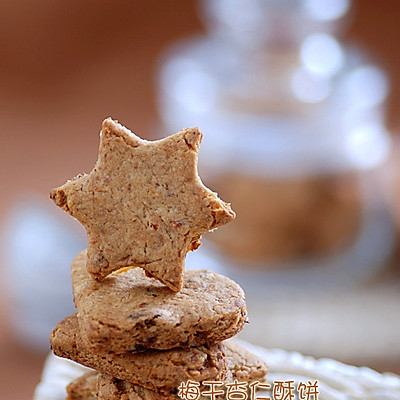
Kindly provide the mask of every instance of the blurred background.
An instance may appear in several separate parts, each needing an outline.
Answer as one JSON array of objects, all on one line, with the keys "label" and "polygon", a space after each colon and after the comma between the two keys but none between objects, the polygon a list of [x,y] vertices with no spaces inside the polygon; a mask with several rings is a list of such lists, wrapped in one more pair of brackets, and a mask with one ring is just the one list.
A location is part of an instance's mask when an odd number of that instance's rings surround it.
[{"label": "blurred background", "polygon": [[400,5],[398,1],[347,0],[259,1],[240,2],[232,0],[206,1],[104,0],[65,3],[42,0],[34,2],[4,0],[1,4],[0,23],[1,202],[0,327],[0,385],[4,399],[30,399],[48,351],[48,334],[57,321],[73,312],[69,266],[74,255],[85,246],[85,233],[73,220],[54,207],[48,197],[49,191],[77,174],[91,170],[97,158],[98,136],[102,120],[110,115],[144,138],[155,139],[196,124],[205,132],[199,167],[204,182],[231,204],[238,214],[237,221],[204,238],[205,245],[187,258],[189,268],[212,268],[236,279],[246,291],[251,322],[240,337],[263,346],[294,350],[317,357],[332,357],[345,362],[400,373],[399,315],[400,289],[398,239],[400,180],[398,163],[400,116],[400,54],[398,50]]}]

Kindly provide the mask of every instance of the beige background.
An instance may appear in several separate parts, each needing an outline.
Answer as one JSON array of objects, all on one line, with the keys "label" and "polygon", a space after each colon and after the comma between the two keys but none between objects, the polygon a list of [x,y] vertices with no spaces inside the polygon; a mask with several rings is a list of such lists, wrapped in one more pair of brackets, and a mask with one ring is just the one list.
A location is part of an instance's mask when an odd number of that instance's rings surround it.
[{"label": "beige background", "polygon": [[[152,138],[158,133],[158,119],[156,105],[155,71],[160,52],[177,38],[204,31],[196,14],[196,1],[117,0],[112,2],[103,0],[56,2],[49,0],[26,1],[2,0],[0,7],[0,138],[0,219],[4,217],[14,201],[28,192],[33,191],[46,195],[51,189],[78,173],[90,170],[96,159],[100,125],[103,118],[110,116],[118,119],[143,137]],[[392,84],[388,113],[388,126],[394,133],[400,129],[400,53],[397,48],[400,35],[400,3],[396,0],[355,0],[354,19],[346,39],[360,42],[383,65],[389,74]],[[12,312],[0,293],[0,377],[1,399],[22,400],[31,398],[34,385],[38,382],[44,354],[33,354],[15,341],[7,321],[7,312]],[[400,371],[400,360],[398,365],[381,363],[372,367]],[[4,266],[0,266],[0,274],[5,274]]]}]

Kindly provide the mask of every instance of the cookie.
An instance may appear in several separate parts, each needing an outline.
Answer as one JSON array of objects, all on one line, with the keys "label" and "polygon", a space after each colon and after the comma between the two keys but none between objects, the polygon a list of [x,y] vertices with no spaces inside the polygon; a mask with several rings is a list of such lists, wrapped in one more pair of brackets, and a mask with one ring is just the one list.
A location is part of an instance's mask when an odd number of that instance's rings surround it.
[{"label": "cookie", "polygon": [[226,376],[226,381],[231,381],[235,379],[246,382],[255,381],[262,381],[268,371],[268,367],[262,358],[259,357],[247,349],[236,342],[236,341],[232,339],[224,342],[228,364],[227,362],[228,371],[231,376]]},{"label": "cookie", "polygon": [[[177,394],[178,389],[176,388],[168,394],[160,394],[159,392],[143,388],[141,386],[132,384],[126,381],[123,381],[106,374],[101,374],[98,378],[98,390],[97,395],[99,400],[158,400],[162,399],[167,400],[176,400],[180,399]],[[210,399],[210,397],[199,396],[197,400]]]},{"label": "cookie", "polygon": [[158,281],[147,279],[142,269],[137,268],[111,274],[100,283],[92,279],[85,268],[86,260],[86,252],[81,252],[72,263],[72,277],[74,297],[82,337],[87,348],[99,352],[109,351],[117,352],[136,351],[150,348],[161,350],[179,347],[197,346],[219,342],[235,335],[242,329],[247,317],[244,293],[240,286],[228,278],[208,270],[185,270],[183,287],[180,292],[174,293]]},{"label": "cookie", "polygon": [[107,374],[101,374],[98,376],[97,391],[98,400],[139,400],[143,399],[150,400],[158,400],[163,399],[174,400],[178,398],[175,389],[173,393],[161,394],[156,391],[147,389],[142,387],[113,377]]},{"label": "cookie", "polygon": [[107,352],[100,354],[90,352],[84,345],[81,338],[76,313],[58,323],[50,336],[50,340],[53,351],[57,356],[67,358],[100,372],[108,374],[120,379],[163,393],[168,393],[172,389],[177,387],[182,381],[191,380],[200,381],[213,379],[217,377],[226,377],[227,363],[224,346],[220,343],[210,346],[194,347],[187,349],[177,349],[162,351],[148,350],[144,352],[118,354]]},{"label": "cookie", "polygon": [[71,382],[66,388],[67,394],[66,400],[98,400],[98,379],[100,374],[96,371],[91,371],[86,373],[80,377]]},{"label": "cookie", "polygon": [[[225,378],[225,382],[229,383],[235,380],[242,382],[247,382],[262,381],[268,370],[268,368],[263,360],[233,340],[229,340],[224,343],[228,360],[228,372]],[[116,378],[106,374],[101,374],[98,378],[98,398],[101,400],[158,400],[162,398],[169,400],[173,400],[178,399],[177,392],[178,388],[176,388],[169,394],[160,395],[158,392],[150,390],[144,388]],[[200,396],[200,399],[209,399],[209,396]],[[209,390],[209,387],[202,386],[201,390]],[[216,378],[217,381],[221,379]]]},{"label": "cookie", "polygon": [[103,122],[98,160],[93,170],[88,174],[78,176],[51,192],[50,196],[55,203],[82,223],[86,229],[88,238],[88,252],[87,267],[90,274],[99,281],[112,272],[123,267],[132,266],[140,267],[174,291],[181,290],[186,252],[197,248],[202,234],[234,219],[235,215],[228,204],[219,199],[217,195],[203,185],[197,173],[197,160],[202,134],[198,128],[188,128],[164,139],[153,141],[142,140],[126,128],[109,118]]}]

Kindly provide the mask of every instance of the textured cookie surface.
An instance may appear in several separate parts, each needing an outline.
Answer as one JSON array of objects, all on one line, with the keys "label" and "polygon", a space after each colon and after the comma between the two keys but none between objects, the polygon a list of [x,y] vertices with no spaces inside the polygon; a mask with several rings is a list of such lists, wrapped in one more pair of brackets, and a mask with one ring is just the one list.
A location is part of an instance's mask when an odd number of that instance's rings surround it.
[{"label": "textured cookie surface", "polygon": [[[228,361],[228,373],[225,381],[229,383],[234,381],[245,382],[261,381],[264,377],[268,369],[264,361],[243,347],[238,344],[233,340],[225,341],[226,350]],[[156,391],[145,389],[142,387],[118,379],[106,374],[101,374],[98,379],[98,398],[102,400],[157,400],[162,398],[170,400],[178,399],[177,392],[177,388],[166,395],[161,395]],[[200,391],[209,391],[209,387],[201,386]],[[200,399],[210,399],[210,396],[201,396]]]},{"label": "textured cookie surface", "polygon": [[232,339],[224,342],[224,344],[226,351],[228,371],[231,376],[227,376],[225,380],[229,379],[248,382],[257,380],[261,381],[268,372],[268,367],[263,359],[259,357],[247,349],[236,342],[236,341]]},{"label": "textured cookie surface", "polygon": [[71,382],[67,387],[67,395],[66,400],[98,400],[98,379],[100,374],[95,371],[91,371],[86,373],[80,377]]},{"label": "textured cookie surface", "polygon": [[202,234],[232,220],[235,216],[229,205],[220,200],[217,195],[203,185],[197,173],[197,156],[202,135],[198,128],[188,128],[164,139],[152,142],[141,139],[126,128],[109,118],[103,122],[98,160],[94,168],[90,173],[76,177],[51,192],[51,197],[56,204],[81,222],[86,228],[88,239],[88,252],[87,269],[94,277],[100,280],[113,271],[128,266],[138,266],[177,292],[181,287],[186,253],[190,250],[196,249],[200,244],[199,240]]},{"label": "textured cookie surface", "polygon": [[147,350],[146,352],[117,354],[107,352],[100,354],[93,353],[86,349],[81,339],[76,314],[74,314],[58,323],[50,336],[50,340],[53,351],[57,356],[67,358],[93,369],[144,387],[149,389],[167,393],[173,388],[177,387],[182,381],[192,380],[199,381],[213,379],[217,377],[225,377],[227,368],[224,344],[218,344],[208,347],[193,347],[187,350],[177,349],[162,351]]},{"label": "textured cookie surface", "polygon": [[126,381],[120,380],[109,375],[105,374],[101,374],[98,378],[97,390],[98,389],[97,395],[99,400],[140,400],[144,399],[149,400],[156,400],[165,399],[172,400],[178,398],[176,393],[161,394],[153,390],[146,389],[138,385],[132,384]]},{"label": "textured cookie surface", "polygon": [[135,268],[112,274],[99,283],[91,278],[85,269],[86,253],[82,251],[72,263],[72,275],[74,298],[82,337],[87,347],[94,351],[107,351],[120,352],[141,350],[149,348],[162,350],[177,347],[197,346],[215,343],[231,337],[241,330],[247,317],[244,293],[240,286],[228,278],[207,270],[194,271],[190,270],[185,271],[183,286],[179,293],[173,292],[156,280],[147,278],[141,269]]}]

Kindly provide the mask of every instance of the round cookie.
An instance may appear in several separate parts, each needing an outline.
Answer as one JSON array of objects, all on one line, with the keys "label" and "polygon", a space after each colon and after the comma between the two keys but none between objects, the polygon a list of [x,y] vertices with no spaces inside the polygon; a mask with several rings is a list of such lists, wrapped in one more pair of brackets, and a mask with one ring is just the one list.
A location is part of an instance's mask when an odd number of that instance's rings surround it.
[{"label": "round cookie", "polygon": [[81,376],[76,379],[69,384],[66,389],[67,392],[67,396],[65,400],[98,400],[98,384],[99,372],[93,370],[88,372]]},{"label": "round cookie", "polygon": [[244,293],[240,286],[228,278],[208,270],[185,270],[183,286],[180,292],[175,293],[156,280],[147,277],[141,268],[125,269],[110,275],[100,283],[92,279],[86,269],[86,252],[82,252],[74,260],[72,266],[72,277],[74,297],[82,338],[87,348],[94,352],[113,351],[114,353],[150,349],[164,350],[176,347],[189,347],[220,342],[237,334],[242,328],[247,319],[247,314]]},{"label": "round cookie", "polygon": [[[133,384],[129,382],[115,378],[107,374],[101,374],[95,371],[92,371],[77,379],[68,386],[68,393],[72,392],[77,396],[66,400],[91,400],[91,397],[84,397],[88,390],[87,387],[91,388],[91,392],[97,393],[96,399],[103,400],[157,400],[161,399],[172,400],[177,399],[177,388],[173,388],[170,393],[162,394],[156,391],[147,389],[141,386]],[[242,382],[252,382],[256,380],[263,380],[268,368],[263,360],[233,340],[229,340],[224,342],[228,366],[227,376],[221,381],[230,383],[236,380]],[[198,390],[207,391],[209,388],[201,384]],[[209,399],[209,396],[200,395],[199,400],[203,400]],[[215,380],[222,380],[218,376]],[[78,397],[80,393],[83,397]]]},{"label": "round cookie", "polygon": [[188,349],[179,348],[162,351],[149,350],[142,352],[128,352],[121,354],[117,354],[110,352],[105,352],[101,354],[90,352],[85,346],[81,339],[76,315],[74,314],[59,322],[51,334],[50,339],[51,345],[55,355],[72,360],[85,366],[110,375],[119,379],[124,380],[151,390],[158,391],[164,395],[169,394],[171,390],[177,388],[180,383],[189,380],[201,381],[219,378],[224,379],[227,372],[227,361],[225,348],[222,342],[211,346],[192,347]]}]

